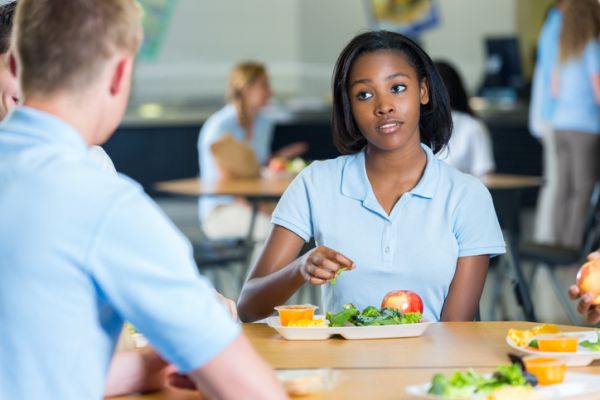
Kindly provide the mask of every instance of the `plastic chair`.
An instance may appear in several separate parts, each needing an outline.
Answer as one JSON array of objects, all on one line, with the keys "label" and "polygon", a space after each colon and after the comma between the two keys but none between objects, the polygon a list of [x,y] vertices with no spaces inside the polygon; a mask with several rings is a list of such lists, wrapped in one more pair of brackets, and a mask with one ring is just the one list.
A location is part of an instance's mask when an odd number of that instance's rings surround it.
[{"label": "plastic chair", "polygon": [[224,285],[221,275],[216,271],[226,269],[233,273],[232,269],[237,266],[241,267],[239,279],[236,279],[236,290],[238,293],[245,278],[247,264],[252,253],[253,248],[248,246],[244,239],[237,239],[209,240],[205,240],[198,242],[192,242],[194,253],[194,258],[198,269],[200,273],[215,272],[213,282],[217,291],[224,292]]},{"label": "plastic chair", "polygon": [[520,258],[527,261],[531,261],[535,263],[533,275],[540,264],[548,267],[553,287],[563,308],[566,312],[572,324],[577,324],[579,319],[570,304],[571,302],[567,295],[567,288],[563,288],[556,274],[559,268],[583,263],[586,259],[587,255],[598,245],[598,241],[600,237],[600,214],[598,208],[600,201],[600,180],[594,186],[588,208],[582,239],[582,244],[579,249],[533,242],[525,242],[520,244],[518,249]]}]

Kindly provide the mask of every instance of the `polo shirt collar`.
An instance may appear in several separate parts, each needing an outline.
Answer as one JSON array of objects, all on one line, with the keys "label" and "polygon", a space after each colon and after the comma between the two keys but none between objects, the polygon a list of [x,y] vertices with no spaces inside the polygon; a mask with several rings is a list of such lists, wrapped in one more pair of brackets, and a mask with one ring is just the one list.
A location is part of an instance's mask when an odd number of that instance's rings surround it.
[{"label": "polo shirt collar", "polygon": [[68,147],[74,150],[83,152],[87,152],[87,145],[77,130],[67,123],[51,114],[30,107],[20,106],[12,111],[0,125],[0,129],[25,135],[37,140],[51,144],[56,144]]},{"label": "polo shirt collar", "polygon": [[[363,201],[364,205],[370,208],[377,208],[373,201],[379,205],[374,194],[366,173],[365,156],[364,150],[347,158],[342,170],[341,193],[346,196],[358,200]],[[439,179],[439,162],[434,156],[432,151],[427,145],[420,144],[427,156],[427,164],[423,175],[419,182],[409,193],[421,197],[430,199],[433,198]]]}]

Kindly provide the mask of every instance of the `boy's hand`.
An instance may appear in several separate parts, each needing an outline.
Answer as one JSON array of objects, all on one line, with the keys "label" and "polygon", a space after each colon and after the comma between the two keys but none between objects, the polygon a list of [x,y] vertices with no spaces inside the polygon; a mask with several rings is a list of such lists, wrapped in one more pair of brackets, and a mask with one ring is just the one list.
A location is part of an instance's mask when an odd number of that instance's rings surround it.
[{"label": "boy's hand", "polygon": [[232,300],[224,296],[215,290],[214,293],[217,298],[226,308],[230,315],[233,320],[237,321],[238,314],[237,313],[237,308],[236,303]]}]

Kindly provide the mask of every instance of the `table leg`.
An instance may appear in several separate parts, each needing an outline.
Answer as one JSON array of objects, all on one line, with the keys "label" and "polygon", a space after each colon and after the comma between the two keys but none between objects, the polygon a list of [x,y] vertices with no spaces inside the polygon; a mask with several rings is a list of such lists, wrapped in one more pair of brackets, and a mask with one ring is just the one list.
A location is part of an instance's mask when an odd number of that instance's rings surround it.
[{"label": "table leg", "polygon": [[255,246],[254,237],[254,229],[255,229],[258,212],[259,204],[259,200],[255,199],[250,200],[251,208],[251,216],[248,228],[248,232],[245,239],[244,244],[245,249],[246,253],[246,257],[242,268],[240,280],[240,289],[244,283],[249,270],[251,266],[250,264],[252,260],[253,251]]},{"label": "table leg", "polygon": [[507,252],[505,256],[511,268],[515,278],[513,283],[516,297],[522,309],[527,321],[533,322],[537,321],[535,314],[533,303],[531,299],[531,293],[521,265],[518,255],[517,239],[510,232],[505,232],[505,238],[507,246]]},{"label": "table leg", "polygon": [[534,309],[528,282],[527,281],[520,262],[518,251],[518,243],[520,231],[520,219],[521,189],[505,189],[503,190],[491,190],[497,215],[501,225],[506,245],[506,253],[503,257],[506,262],[507,270],[511,279],[517,300],[527,320],[532,322],[536,321]]}]

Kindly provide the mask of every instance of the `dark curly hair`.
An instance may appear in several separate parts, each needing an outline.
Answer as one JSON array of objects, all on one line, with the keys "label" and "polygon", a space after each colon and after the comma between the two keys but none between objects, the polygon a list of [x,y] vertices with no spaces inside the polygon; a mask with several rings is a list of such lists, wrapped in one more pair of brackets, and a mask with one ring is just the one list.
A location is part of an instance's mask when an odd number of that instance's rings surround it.
[{"label": "dark curly hair", "polygon": [[419,81],[425,80],[429,91],[429,103],[420,106],[420,113],[419,126],[421,142],[430,147],[435,154],[439,151],[449,142],[452,130],[452,119],[448,96],[443,83],[431,59],[414,41],[400,34],[387,31],[369,31],[355,36],[342,51],[336,62],[332,79],[333,98],[332,123],[333,141],[338,150],[343,154],[351,154],[360,152],[368,143],[358,128],[352,115],[348,87],[348,81],[351,68],[356,59],[363,53],[370,53],[382,50],[396,50],[403,54],[410,65],[414,67]]},{"label": "dark curly hair", "polygon": [[11,34],[13,22],[13,18],[15,11],[16,5],[16,1],[14,1],[1,6],[0,7],[0,54],[4,54],[9,50],[10,46]]}]

